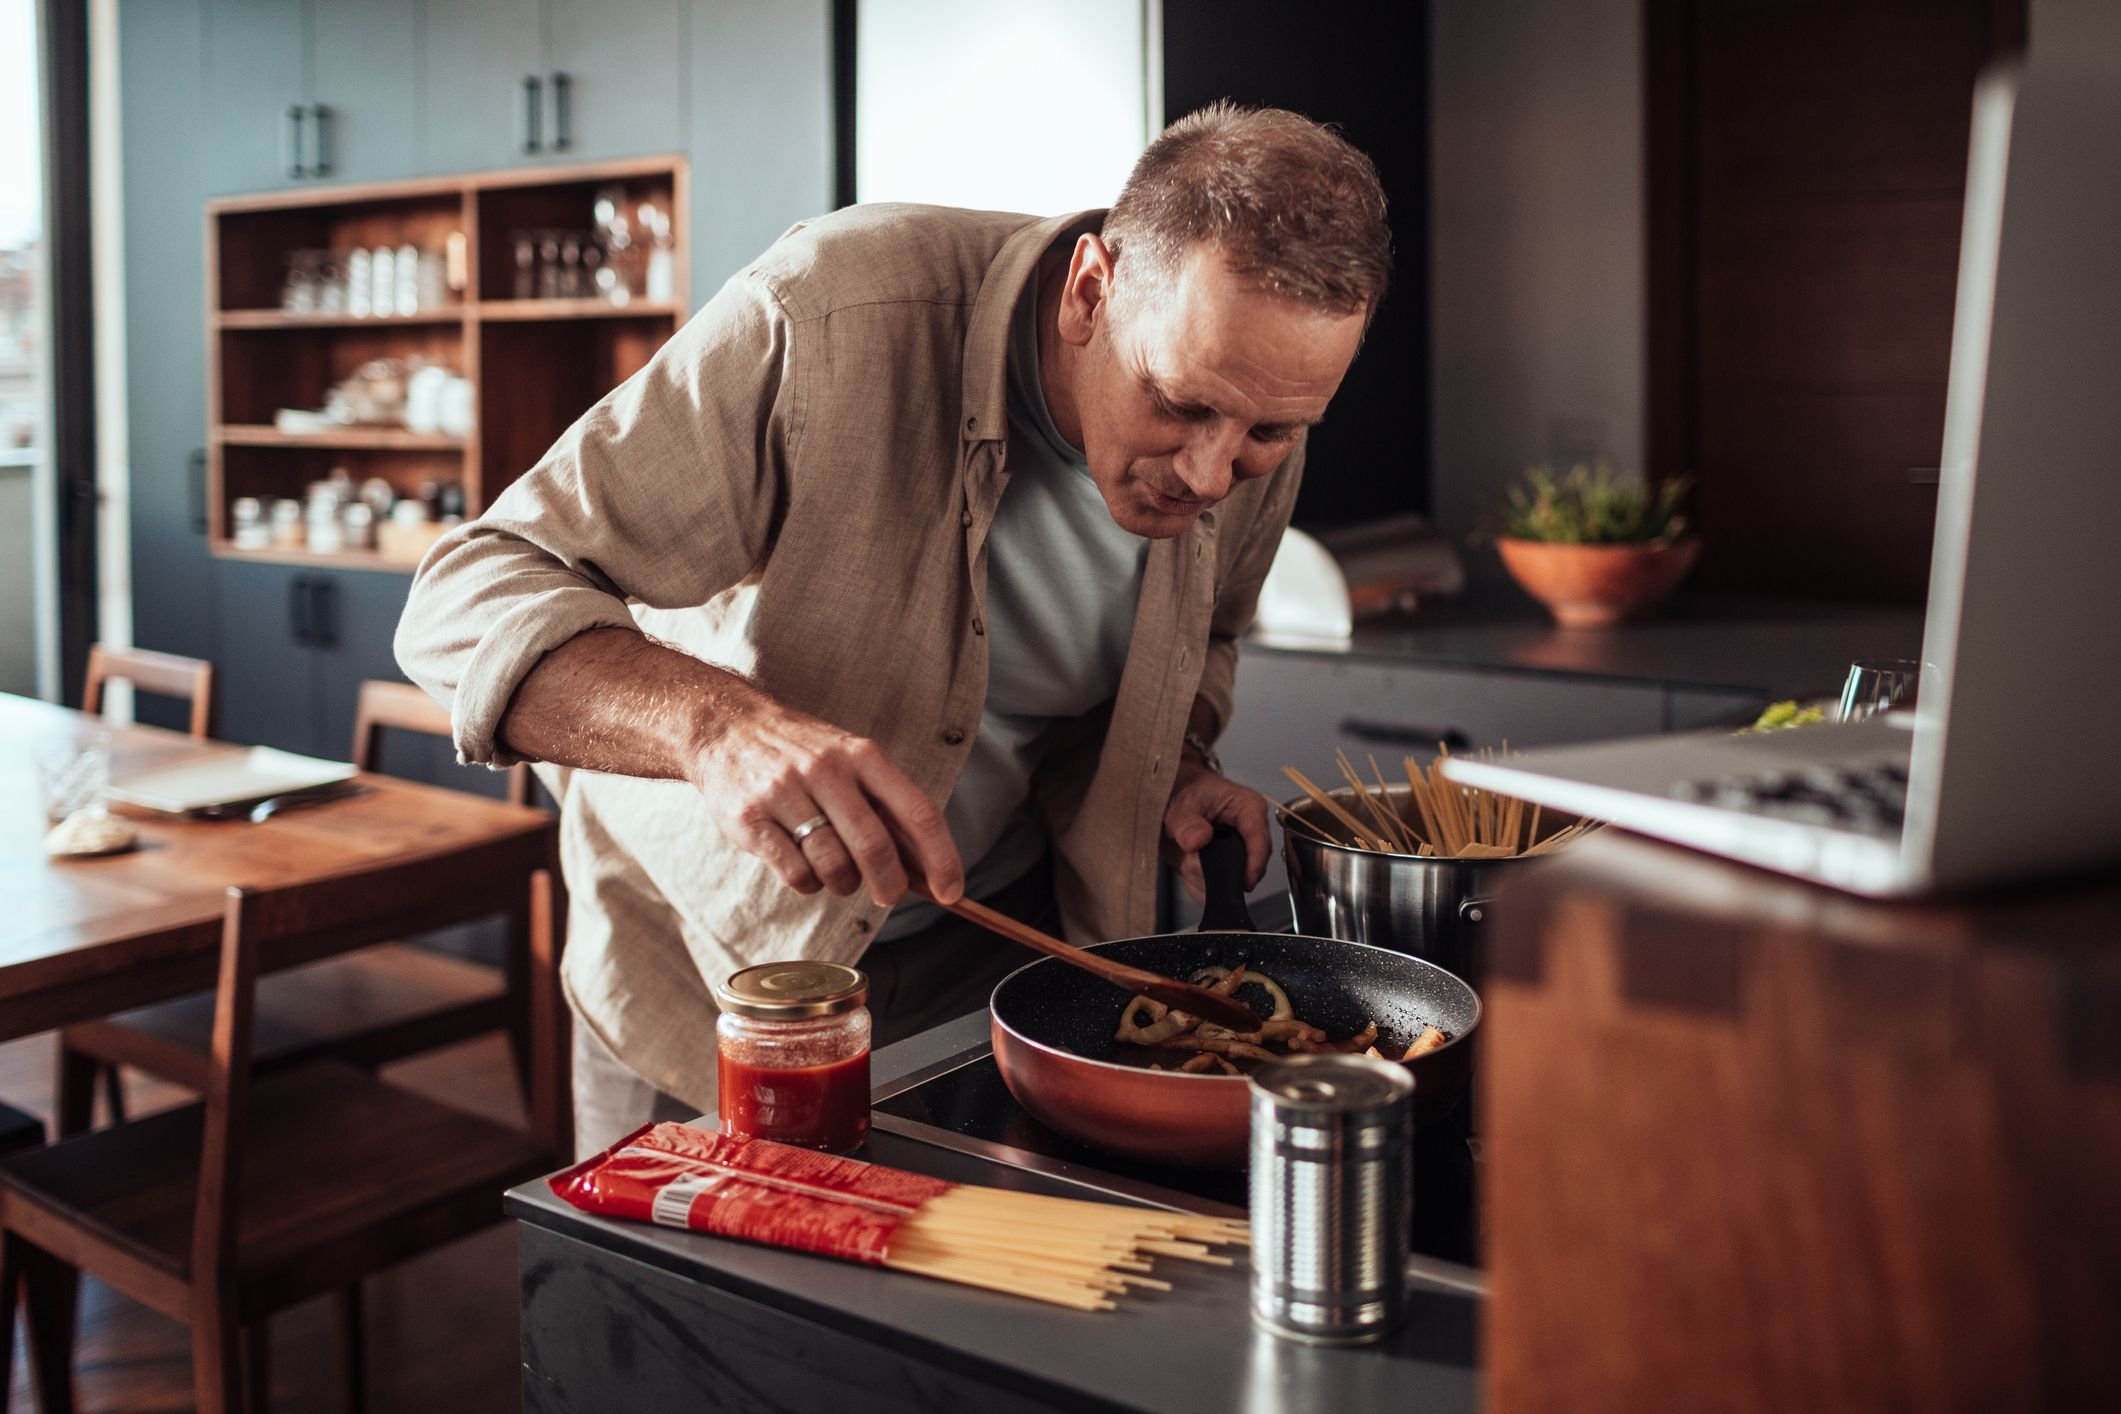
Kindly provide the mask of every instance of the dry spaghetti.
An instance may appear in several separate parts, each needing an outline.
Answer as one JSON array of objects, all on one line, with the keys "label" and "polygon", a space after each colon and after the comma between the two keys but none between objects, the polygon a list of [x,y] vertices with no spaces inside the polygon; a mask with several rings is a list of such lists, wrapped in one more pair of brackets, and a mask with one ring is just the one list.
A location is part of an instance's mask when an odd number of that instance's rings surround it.
[{"label": "dry spaghetti", "polygon": [[650,1125],[550,1181],[555,1194],[579,1208],[604,1216],[646,1221],[875,1265],[1084,1310],[1115,1310],[1116,1299],[1134,1289],[1169,1290],[1172,1284],[1152,1274],[1158,1257],[1229,1266],[1233,1259],[1212,1249],[1247,1242],[1246,1223],[960,1184],[762,1140],[740,1139],[679,1124]]},{"label": "dry spaghetti", "polygon": [[[1377,784],[1368,783],[1344,750],[1335,754],[1348,789],[1329,794],[1295,767],[1283,767],[1284,773],[1322,814],[1318,819],[1276,804],[1286,826],[1299,827],[1328,843],[1374,852],[1467,859],[1505,858],[1554,852],[1599,827],[1600,822],[1581,820],[1566,823],[1547,817],[1548,832],[1541,834],[1542,810],[1520,799],[1457,783],[1444,776],[1450,753],[1443,747],[1425,770],[1410,756],[1403,759],[1407,788],[1388,787],[1374,755],[1367,761]],[[1482,751],[1480,760],[1494,759],[1493,753]]]}]

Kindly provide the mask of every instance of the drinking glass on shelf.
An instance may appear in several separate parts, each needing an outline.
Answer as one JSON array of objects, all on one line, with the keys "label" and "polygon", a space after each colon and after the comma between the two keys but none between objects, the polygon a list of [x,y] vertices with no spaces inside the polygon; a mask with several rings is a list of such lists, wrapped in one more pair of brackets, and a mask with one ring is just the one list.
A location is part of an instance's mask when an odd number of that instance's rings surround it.
[{"label": "drinking glass on shelf", "polygon": [[109,782],[110,734],[98,728],[71,742],[49,746],[38,753],[36,764],[42,802],[47,824],[56,824],[83,810],[102,811]]},{"label": "drinking glass on shelf", "polygon": [[421,290],[423,267],[421,253],[417,247],[407,243],[397,247],[394,265],[395,282],[394,307],[399,314],[413,314],[422,307]]},{"label": "drinking glass on shelf", "polygon": [[355,248],[347,254],[345,264],[345,313],[355,317],[367,317],[372,314],[374,289],[370,252],[363,248]]},{"label": "drinking glass on shelf", "polygon": [[394,246],[380,245],[368,255],[371,275],[370,314],[379,317],[387,317],[399,312],[396,303],[396,252]]},{"label": "drinking glass on shelf", "polygon": [[576,298],[582,295],[582,239],[576,232],[566,232],[561,235],[560,256],[560,291],[564,298]]},{"label": "drinking glass on shelf", "polygon": [[537,237],[533,232],[519,231],[512,236],[514,273],[513,282],[513,298],[525,300],[535,298],[537,291]]},{"label": "drinking glass on shelf", "polygon": [[555,299],[560,297],[560,232],[553,230],[547,230],[539,233],[538,297],[544,299]]},{"label": "drinking glass on shelf", "polygon": [[347,310],[347,292],[345,267],[335,254],[323,253],[318,263],[315,284],[315,312],[322,314],[341,314]]},{"label": "drinking glass on shelf", "polygon": [[646,298],[651,301],[667,303],[675,298],[675,259],[673,230],[669,212],[651,200],[642,202],[639,208],[640,224],[650,243],[643,284]]},{"label": "drinking glass on shelf", "polygon": [[281,307],[285,312],[301,314],[315,312],[318,295],[318,277],[322,260],[320,251],[293,251],[287,257],[288,270],[282,292]]}]

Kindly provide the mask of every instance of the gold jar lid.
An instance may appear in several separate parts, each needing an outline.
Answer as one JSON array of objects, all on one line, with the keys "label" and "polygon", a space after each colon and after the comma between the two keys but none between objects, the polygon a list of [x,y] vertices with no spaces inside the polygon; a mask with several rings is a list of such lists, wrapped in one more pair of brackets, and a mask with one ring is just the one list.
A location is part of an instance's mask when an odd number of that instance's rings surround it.
[{"label": "gold jar lid", "polygon": [[869,984],[865,974],[852,966],[828,962],[797,960],[756,965],[733,973],[715,989],[716,1004],[724,1011],[751,1018],[785,1020],[822,1017],[851,1011],[865,1003]]}]

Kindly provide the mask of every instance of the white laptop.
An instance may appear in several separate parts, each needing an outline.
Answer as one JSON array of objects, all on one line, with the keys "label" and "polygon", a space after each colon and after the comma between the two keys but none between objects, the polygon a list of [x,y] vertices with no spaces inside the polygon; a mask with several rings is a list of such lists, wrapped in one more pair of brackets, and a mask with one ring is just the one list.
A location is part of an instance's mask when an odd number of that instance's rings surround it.
[{"label": "white laptop", "polygon": [[1528,753],[1504,763],[1452,762],[1451,778],[1610,821],[1624,828],[1869,895],[1905,896],[2121,862],[2121,78],[2037,63],[1993,72],[1977,86],[1920,690],[1913,713],[1755,735],[1687,734]]}]

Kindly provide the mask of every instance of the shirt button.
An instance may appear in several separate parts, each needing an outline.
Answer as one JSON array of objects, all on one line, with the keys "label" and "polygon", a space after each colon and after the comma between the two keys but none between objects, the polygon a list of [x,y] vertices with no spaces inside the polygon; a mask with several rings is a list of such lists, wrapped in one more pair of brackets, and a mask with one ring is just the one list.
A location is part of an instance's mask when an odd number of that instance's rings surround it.
[{"label": "shirt button", "polygon": [[1200,522],[1205,526],[1212,527],[1215,522],[1215,516],[1213,510],[1209,511],[1204,511],[1200,517]]},{"label": "shirt button", "polygon": [[968,510],[962,514],[961,521],[962,527],[970,529],[974,522],[974,515]]},{"label": "shirt button", "polygon": [[962,744],[965,739],[965,734],[962,730],[955,728],[945,729],[942,735],[942,740],[945,744],[953,747]]},{"label": "shirt button", "polygon": [[865,919],[859,919],[855,921],[854,928],[858,934],[867,935],[871,930],[871,925],[869,921]]},{"label": "shirt button", "polygon": [[966,425],[968,430],[975,429],[977,424],[976,416],[968,416],[966,420]]},{"label": "shirt button", "polygon": [[1160,773],[1162,766],[1162,761],[1160,756],[1152,760],[1152,775]]},{"label": "shirt button", "polygon": [[979,617],[974,617],[971,623],[971,629],[976,636],[984,636],[985,630],[983,621]]},{"label": "shirt button", "polygon": [[1203,556],[1203,545],[1196,540],[1193,550],[1193,554],[1196,561],[1199,561]]},{"label": "shirt button", "polygon": [[1177,658],[1177,666],[1182,670],[1188,666],[1189,658],[1189,650],[1185,649],[1181,649]]}]

